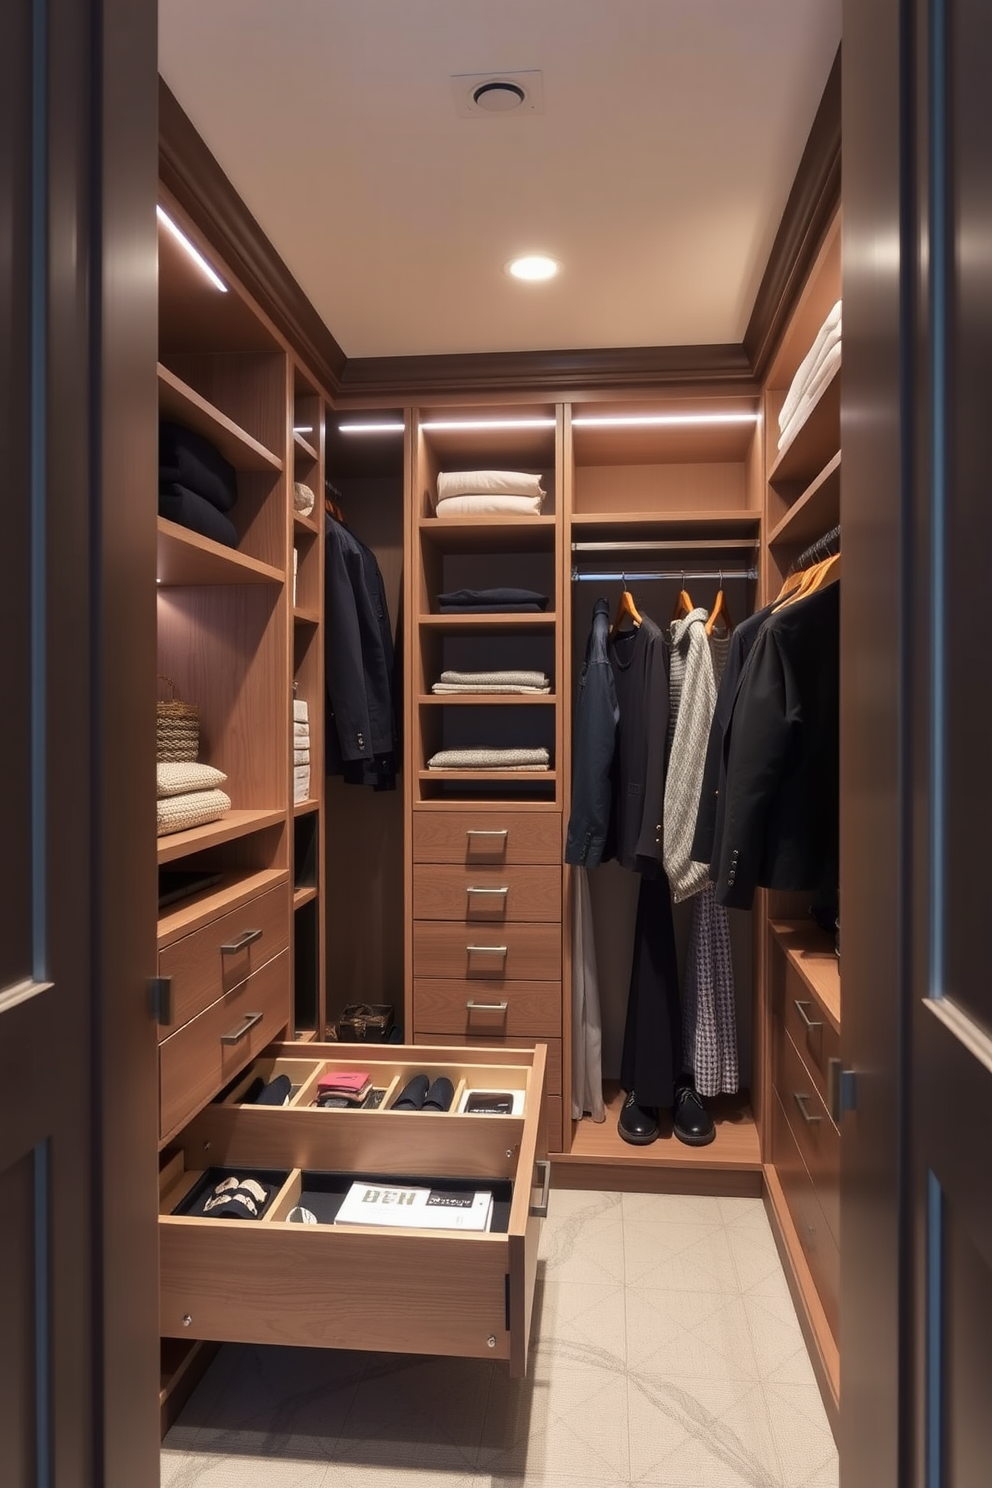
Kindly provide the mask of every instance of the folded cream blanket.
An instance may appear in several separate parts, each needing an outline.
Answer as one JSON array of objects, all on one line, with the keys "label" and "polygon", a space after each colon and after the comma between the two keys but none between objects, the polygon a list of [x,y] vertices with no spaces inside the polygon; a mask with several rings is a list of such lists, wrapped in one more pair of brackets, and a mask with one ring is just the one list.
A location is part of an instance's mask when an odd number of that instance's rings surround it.
[{"label": "folded cream blanket", "polygon": [[427,761],[429,769],[519,769],[542,770],[549,768],[550,756],[547,748],[493,748],[480,747],[439,751]]},{"label": "folded cream blanket", "polygon": [[837,341],[823,359],[808,389],[800,399],[778,442],[779,454],[790,445],[811,414],[826,384],[830,379],[841,362],[842,350],[841,343]]},{"label": "folded cream blanket", "polygon": [[195,791],[160,799],[157,803],[157,835],[161,836],[180,831],[188,830],[221,817],[231,808],[231,801],[225,792],[217,789]]},{"label": "folded cream blanket", "polygon": [[778,420],[780,431],[785,430],[817,369],[819,363],[833,345],[840,340],[842,323],[842,301],[838,301],[831,309],[824,321],[811,347],[799,367],[792,381]]},{"label": "folded cream blanket", "polygon": [[511,669],[474,672],[465,672],[454,670],[443,670],[439,679],[440,683],[469,685],[474,684],[500,684],[533,687],[545,687],[549,685],[550,678],[543,672],[523,669]]},{"label": "folded cream blanket", "polygon": [[[309,724],[301,722],[294,722],[293,729],[294,738],[309,740]],[[294,747],[300,747],[299,745]]]},{"label": "folded cream blanket", "polygon": [[293,700],[293,719],[297,722],[308,722],[308,703],[304,700]]},{"label": "folded cream blanket", "polygon": [[491,495],[495,494],[540,497],[544,496],[540,475],[531,473],[496,470],[478,470],[440,473],[437,482],[437,500],[469,494]]},{"label": "folded cream blanket", "polygon": [[433,694],[459,694],[466,695],[483,694],[546,695],[550,693],[550,684],[541,687],[506,684],[461,684],[435,683],[432,687]]},{"label": "folded cream blanket", "polygon": [[157,798],[162,798],[179,796],[198,791],[219,788],[228,778],[223,771],[202,763],[192,762],[157,763]]},{"label": "folded cream blanket", "polygon": [[441,499],[437,502],[435,514],[438,518],[491,515],[540,515],[544,495],[526,496],[495,493],[489,494],[473,493]]}]

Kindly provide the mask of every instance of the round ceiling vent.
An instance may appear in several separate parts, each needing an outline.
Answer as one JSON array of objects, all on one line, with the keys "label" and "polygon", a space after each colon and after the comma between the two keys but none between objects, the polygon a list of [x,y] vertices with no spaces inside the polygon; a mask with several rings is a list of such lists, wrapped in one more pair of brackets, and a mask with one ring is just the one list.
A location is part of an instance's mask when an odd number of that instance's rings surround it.
[{"label": "round ceiling vent", "polygon": [[523,88],[511,81],[495,80],[488,81],[473,89],[472,98],[477,107],[491,113],[503,113],[520,107],[526,99],[526,94]]}]

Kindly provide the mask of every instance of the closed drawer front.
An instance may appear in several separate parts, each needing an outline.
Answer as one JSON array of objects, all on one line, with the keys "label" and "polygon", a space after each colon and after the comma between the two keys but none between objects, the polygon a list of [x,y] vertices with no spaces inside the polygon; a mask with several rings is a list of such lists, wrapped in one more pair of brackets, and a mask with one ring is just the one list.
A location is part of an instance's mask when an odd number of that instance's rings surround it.
[{"label": "closed drawer front", "polygon": [[797,1049],[776,1019],[775,1030],[778,1051],[775,1084],[797,1146],[802,1156],[835,1241],[840,1242],[840,1137]]},{"label": "closed drawer front", "polygon": [[289,955],[284,951],[160,1044],[160,1127],[163,1140],[173,1134],[220,1090],[287,1025],[290,1012]]},{"label": "closed drawer front", "polygon": [[561,817],[557,812],[496,812],[467,810],[452,812],[416,811],[413,815],[413,856],[416,863],[435,863],[464,864],[468,866],[527,863],[560,863],[562,858]]},{"label": "closed drawer front", "polygon": [[288,948],[290,914],[288,885],[280,885],[162,949],[159,954],[159,976],[171,978],[172,1025],[159,1029],[160,1041],[225,994],[233,990],[275,956]]},{"label": "closed drawer front", "polygon": [[532,1039],[521,1037],[512,1039],[474,1035],[470,1037],[432,1033],[422,1033],[418,1030],[413,1038],[416,1045],[434,1045],[446,1047],[466,1047],[474,1049],[490,1048],[504,1050],[517,1048],[530,1050],[536,1042],[546,1044],[547,1056],[545,1079],[545,1090],[547,1094],[560,1096],[562,1092],[562,1041],[558,1039]]},{"label": "closed drawer front", "polygon": [[561,1037],[561,983],[546,981],[471,982],[418,978],[414,982],[414,1026],[418,1033],[446,1033],[464,1035],[470,1039],[475,1034],[485,1037]]},{"label": "closed drawer front", "polygon": [[563,1119],[563,1103],[561,1097],[548,1094],[545,1103],[547,1126],[547,1142],[549,1151],[555,1153],[563,1152],[564,1146],[562,1125]]},{"label": "closed drawer front", "polygon": [[505,921],[554,922],[561,918],[561,867],[556,864],[510,865],[498,867],[490,864],[469,868],[462,865],[433,864],[418,867],[413,874],[413,896],[414,918],[420,920],[453,920],[477,923],[500,923]]},{"label": "closed drawer front", "polygon": [[[160,1221],[160,1323],[165,1337],[506,1359],[512,1376],[525,1374],[541,1221],[534,1209],[543,1196],[543,1091],[540,1056],[523,1055],[514,1063],[535,1065],[527,1112],[516,1120],[440,1116],[420,1119],[379,1113],[309,1113],[305,1110],[209,1107],[198,1120],[195,1146],[182,1139],[187,1165],[198,1167],[207,1141],[214,1161],[227,1169],[285,1171],[285,1178],[261,1220],[236,1224],[174,1213],[179,1198],[200,1175],[192,1173],[168,1180]],[[396,1125],[418,1132],[414,1172],[463,1180],[467,1172],[496,1182],[509,1202],[491,1233],[338,1227],[327,1221],[302,1226],[287,1221],[308,1181],[307,1164],[300,1162],[301,1128],[315,1121],[327,1126],[317,1173],[333,1173],[346,1186],[352,1176],[396,1171]],[[467,1057],[464,1077],[475,1086],[494,1087],[499,1067]],[[388,1063],[416,1064],[414,1052],[395,1045],[388,1050]],[[335,1046],[317,1044],[307,1050],[325,1061],[340,1058]],[[376,1079],[376,1049],[369,1049],[367,1064]],[[489,1152],[475,1168],[465,1159]]]},{"label": "closed drawer front", "polygon": [[470,922],[418,921],[414,923],[413,948],[414,977],[426,977],[497,981],[508,979],[561,981],[561,927],[557,924],[504,923],[497,926],[475,924]]},{"label": "closed drawer front", "polygon": [[774,1163],[799,1240],[827,1319],[835,1339],[838,1335],[840,1267],[839,1248],[828,1226],[779,1096],[775,1093],[772,1100],[773,1146]]},{"label": "closed drawer front", "polygon": [[778,971],[780,1004],[776,1009],[796,1047],[800,1052],[824,1105],[828,1102],[829,1061],[840,1056],[839,1035],[811,990],[795,968],[782,957]]}]

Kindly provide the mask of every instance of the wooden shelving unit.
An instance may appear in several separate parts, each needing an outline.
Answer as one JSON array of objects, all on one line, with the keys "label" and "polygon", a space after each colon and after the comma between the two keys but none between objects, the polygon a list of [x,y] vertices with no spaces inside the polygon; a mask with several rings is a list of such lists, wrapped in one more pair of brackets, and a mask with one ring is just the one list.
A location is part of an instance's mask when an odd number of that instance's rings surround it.
[{"label": "wooden shelving unit", "polygon": [[159,403],[161,415],[196,431],[206,437],[238,470],[282,472],[283,459],[244,430],[182,379],[160,363],[158,367]]},{"label": "wooden shelving unit", "polygon": [[279,825],[285,821],[285,808],[277,808],[269,810],[253,810],[231,809],[221,819],[187,831],[173,833],[158,839],[158,863],[163,864],[175,861],[208,848],[231,842],[270,826]]},{"label": "wooden shelving unit", "polygon": [[283,584],[284,573],[277,567],[225,546],[166,519],[158,517],[157,576],[159,585],[168,587],[191,586],[257,584]]}]

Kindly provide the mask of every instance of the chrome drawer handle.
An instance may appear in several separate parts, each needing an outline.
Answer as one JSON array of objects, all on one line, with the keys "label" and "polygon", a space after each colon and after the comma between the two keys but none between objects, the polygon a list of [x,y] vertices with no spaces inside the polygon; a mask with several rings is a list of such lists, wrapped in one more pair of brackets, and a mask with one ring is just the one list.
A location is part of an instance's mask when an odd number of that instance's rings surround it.
[{"label": "chrome drawer handle", "polygon": [[805,1094],[795,1093],[794,1091],[793,1097],[803,1119],[806,1124],[818,1124],[821,1120],[820,1116],[812,1113],[809,1109],[808,1104],[810,1097]]},{"label": "chrome drawer handle", "polygon": [[220,945],[220,954],[235,954],[243,950],[256,941],[262,938],[264,932],[261,928],[244,931],[236,940]]},{"label": "chrome drawer handle", "polygon": [[493,887],[469,886],[466,891],[467,896],[480,895],[494,895],[506,897],[509,891],[509,886]]},{"label": "chrome drawer handle", "polygon": [[467,953],[490,954],[506,957],[508,953],[508,947],[505,945],[499,946],[467,945],[466,948]]},{"label": "chrome drawer handle", "polygon": [[822,1020],[814,1020],[810,1018],[805,1009],[811,1005],[809,1001],[794,999],[794,1005],[807,1031],[811,1031],[823,1027]]},{"label": "chrome drawer handle", "polygon": [[263,1019],[265,1012],[245,1013],[241,1025],[220,1037],[221,1045],[234,1045],[240,1042],[248,1033],[251,1029]]},{"label": "chrome drawer handle", "polygon": [[466,834],[470,838],[475,836],[490,837],[498,837],[504,839],[508,838],[508,829],[467,829]]},{"label": "chrome drawer handle", "polygon": [[508,1002],[505,1000],[492,1003],[484,1003],[471,1000],[466,1001],[466,1007],[470,1012],[475,1011],[489,1011],[505,1013],[508,1008]]},{"label": "chrome drawer handle", "polygon": [[543,1182],[541,1199],[535,1204],[531,1204],[529,1210],[529,1216],[545,1220],[548,1215],[548,1209],[551,1180],[551,1160],[542,1159],[535,1162],[535,1167],[539,1170],[543,1169]]}]

